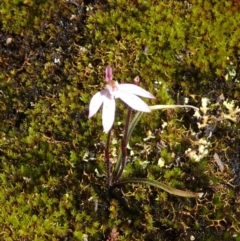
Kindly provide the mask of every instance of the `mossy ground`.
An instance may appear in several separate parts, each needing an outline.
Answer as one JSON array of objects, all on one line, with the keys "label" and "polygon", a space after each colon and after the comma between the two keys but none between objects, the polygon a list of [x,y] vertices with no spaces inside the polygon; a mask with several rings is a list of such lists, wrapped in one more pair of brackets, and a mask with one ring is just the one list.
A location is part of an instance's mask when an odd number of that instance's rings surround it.
[{"label": "mossy ground", "polygon": [[[106,240],[114,226],[119,233],[118,240],[173,240],[240,240],[240,166],[240,148],[239,113],[235,122],[220,118],[222,113],[228,111],[219,99],[222,93],[226,99],[235,101],[235,107],[240,106],[240,92],[239,5],[237,1],[177,1],[127,0],[91,1],[11,1],[3,0],[0,4],[0,147],[0,207],[0,239],[5,240]],[[183,103],[187,96],[191,104],[200,107],[202,97],[207,97],[210,101],[207,115],[211,117],[204,128],[199,129],[197,123],[201,121],[193,116],[193,111],[187,110],[154,112],[143,116],[133,134],[129,151],[130,161],[123,176],[141,177],[155,179],[179,189],[204,192],[204,196],[197,200],[173,196],[155,188],[135,184],[123,186],[109,193],[107,189],[103,147],[106,138],[102,131],[100,114],[88,121],[88,106],[91,96],[104,87],[104,69],[109,64],[113,67],[115,78],[121,82],[132,82],[136,75],[140,76],[141,86],[153,93],[158,98],[148,104],[160,104]],[[123,104],[118,105],[116,123],[112,136],[115,141],[111,150],[114,157],[118,150],[126,112]],[[198,162],[192,160],[184,153],[188,148],[197,149],[196,137],[209,141],[209,153]],[[217,152],[225,170],[221,171],[212,156]],[[160,157],[165,162],[163,166],[158,165]],[[155,138],[143,141],[150,134]]]}]

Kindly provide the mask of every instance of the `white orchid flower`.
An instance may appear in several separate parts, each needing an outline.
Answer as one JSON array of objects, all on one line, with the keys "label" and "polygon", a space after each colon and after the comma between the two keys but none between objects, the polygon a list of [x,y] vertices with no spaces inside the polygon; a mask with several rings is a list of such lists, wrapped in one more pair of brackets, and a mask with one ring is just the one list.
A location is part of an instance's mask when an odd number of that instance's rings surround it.
[{"label": "white orchid flower", "polygon": [[112,68],[109,66],[107,66],[106,71],[106,81],[107,83],[105,89],[98,92],[93,96],[90,102],[89,109],[89,119],[98,111],[103,103],[102,117],[102,121],[104,132],[108,133],[112,127],[115,117],[115,107],[116,109],[115,99],[119,98],[133,109],[138,111],[145,112],[151,112],[151,110],[147,104],[142,100],[138,96],[149,98],[155,98],[151,93],[145,90],[137,85],[133,84],[120,84],[116,81],[113,80]]}]

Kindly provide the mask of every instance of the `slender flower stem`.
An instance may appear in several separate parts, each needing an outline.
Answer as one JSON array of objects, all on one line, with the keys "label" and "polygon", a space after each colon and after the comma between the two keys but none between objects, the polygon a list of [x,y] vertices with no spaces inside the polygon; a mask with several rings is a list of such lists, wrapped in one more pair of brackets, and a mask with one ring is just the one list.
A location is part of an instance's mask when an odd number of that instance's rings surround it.
[{"label": "slender flower stem", "polygon": [[[126,165],[127,157],[127,145],[129,137],[128,135],[128,131],[131,117],[133,109],[130,107],[128,107],[128,111],[125,125],[124,129],[124,133],[121,144],[121,149],[122,153],[121,164],[119,171],[118,169],[116,175],[114,176],[113,177],[112,183],[114,183],[118,181],[122,175],[123,172]],[[136,78],[135,76],[134,83],[135,85],[139,86],[140,80],[138,76]]]},{"label": "slender flower stem", "polygon": [[121,164],[120,168],[115,177],[113,177],[113,183],[118,181],[121,176],[126,165],[127,155],[127,150],[128,134],[128,130],[131,117],[132,113],[132,108],[128,107],[128,111],[125,125],[124,129],[124,133],[121,144],[121,149],[122,153]]},{"label": "slender flower stem", "polygon": [[109,188],[112,184],[111,168],[110,158],[109,149],[110,145],[111,129],[108,133],[107,138],[107,140],[105,148],[105,156],[106,172],[106,177],[107,187]]}]

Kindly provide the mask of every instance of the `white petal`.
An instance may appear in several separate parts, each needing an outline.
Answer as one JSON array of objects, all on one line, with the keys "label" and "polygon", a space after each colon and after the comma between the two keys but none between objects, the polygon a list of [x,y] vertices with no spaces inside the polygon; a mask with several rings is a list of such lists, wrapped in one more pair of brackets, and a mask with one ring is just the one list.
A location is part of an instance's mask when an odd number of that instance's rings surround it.
[{"label": "white petal", "polygon": [[88,118],[90,118],[98,111],[102,104],[107,93],[106,89],[96,93],[92,98],[89,105],[89,114]]},{"label": "white petal", "polygon": [[111,128],[112,128],[115,117],[115,99],[113,98],[109,98],[105,97],[103,104],[102,119],[102,121],[104,132],[108,133]]},{"label": "white petal", "polygon": [[118,84],[118,90],[133,94],[148,98],[155,98],[151,93],[140,87],[136,85],[132,84]]},{"label": "white petal", "polygon": [[118,91],[118,94],[119,98],[132,108],[138,111],[147,112],[151,112],[151,111],[148,105],[141,99],[137,96],[136,95],[125,92]]}]

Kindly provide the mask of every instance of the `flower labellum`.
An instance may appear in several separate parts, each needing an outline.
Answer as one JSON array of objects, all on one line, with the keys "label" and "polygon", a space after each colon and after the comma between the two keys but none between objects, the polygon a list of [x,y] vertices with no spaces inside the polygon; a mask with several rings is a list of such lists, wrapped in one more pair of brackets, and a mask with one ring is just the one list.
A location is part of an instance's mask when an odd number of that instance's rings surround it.
[{"label": "flower labellum", "polygon": [[109,66],[107,66],[106,71],[106,85],[105,89],[98,92],[93,96],[90,102],[89,109],[89,118],[91,118],[99,109],[103,104],[102,117],[102,122],[104,130],[107,134],[112,127],[115,117],[115,107],[116,109],[115,99],[119,98],[129,106],[133,109],[138,111],[145,112],[150,112],[151,110],[147,104],[141,99],[138,96],[149,98],[155,98],[151,93],[145,90],[137,85],[133,84],[120,84],[116,81],[113,80],[112,68]]}]

